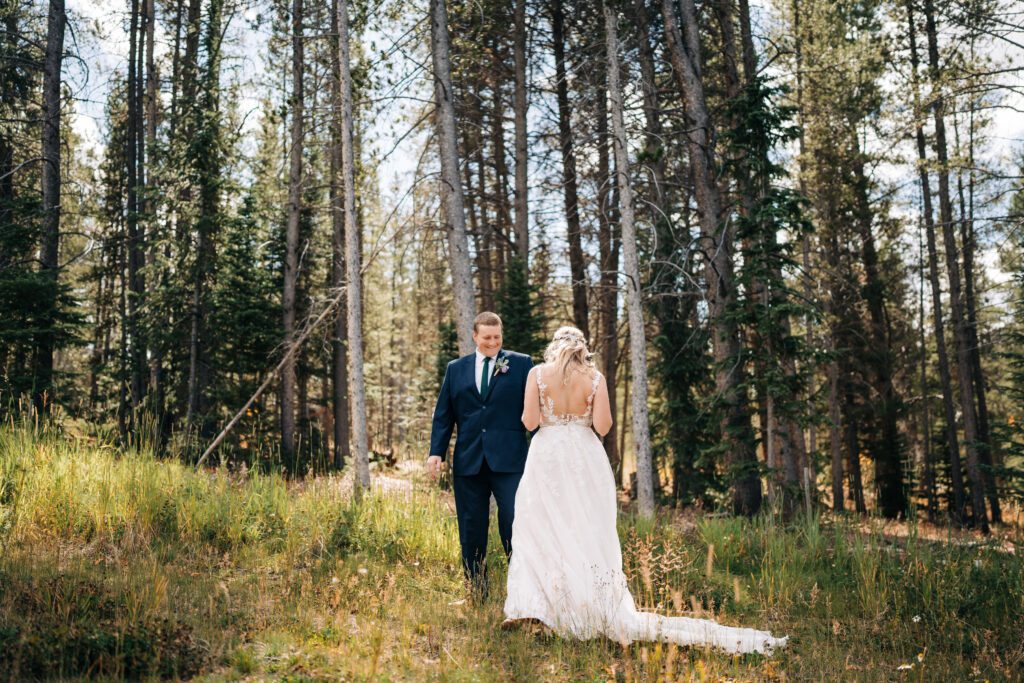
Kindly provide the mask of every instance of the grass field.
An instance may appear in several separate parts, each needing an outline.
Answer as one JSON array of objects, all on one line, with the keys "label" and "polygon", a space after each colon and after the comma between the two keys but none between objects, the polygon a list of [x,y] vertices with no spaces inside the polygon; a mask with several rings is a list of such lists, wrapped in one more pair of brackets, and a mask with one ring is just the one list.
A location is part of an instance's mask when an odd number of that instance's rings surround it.
[{"label": "grass field", "polygon": [[755,626],[791,636],[790,646],[772,658],[637,643],[625,648],[609,641],[572,642],[524,631],[501,632],[505,563],[491,544],[492,596],[481,605],[467,600],[458,568],[457,534],[451,500],[416,477],[355,502],[346,481],[331,476],[290,483],[277,476],[193,470],[141,448],[122,450],[68,428],[10,424],[0,429],[0,676],[12,680],[39,678],[195,678],[199,680],[570,680],[574,681],[747,680],[1017,680],[1024,676],[1024,568],[1016,531],[1002,529],[990,541],[909,525],[885,528],[879,521],[819,518],[784,527],[768,519],[661,515],[654,523],[619,517],[626,569],[639,604],[651,610],[712,616],[728,624]]}]

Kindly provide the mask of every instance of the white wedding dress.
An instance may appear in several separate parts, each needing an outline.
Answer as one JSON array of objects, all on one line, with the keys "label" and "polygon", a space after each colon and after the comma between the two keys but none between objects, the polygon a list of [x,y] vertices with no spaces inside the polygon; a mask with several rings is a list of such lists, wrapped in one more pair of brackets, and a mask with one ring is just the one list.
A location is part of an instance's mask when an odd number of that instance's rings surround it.
[{"label": "white wedding dress", "polygon": [[769,632],[721,625],[711,620],[666,616],[637,610],[622,569],[621,549],[616,527],[616,491],[612,471],[601,441],[592,429],[592,404],[602,376],[596,372],[583,415],[556,415],[539,367],[536,372],[541,404],[541,425],[530,445],[525,470],[516,494],[511,553],[504,612],[508,619],[536,618],[563,637],[586,639],[603,636],[622,643],[637,641],[663,641],[681,645],[714,646],[731,653],[766,652],[785,645],[786,638],[774,638]]}]

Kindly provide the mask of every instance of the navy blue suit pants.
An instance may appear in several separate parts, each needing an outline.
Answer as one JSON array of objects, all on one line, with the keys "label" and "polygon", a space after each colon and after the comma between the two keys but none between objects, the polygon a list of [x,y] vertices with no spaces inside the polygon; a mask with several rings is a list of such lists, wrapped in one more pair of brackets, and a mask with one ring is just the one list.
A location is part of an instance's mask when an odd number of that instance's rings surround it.
[{"label": "navy blue suit pants", "polygon": [[472,582],[479,584],[486,589],[485,559],[488,536],[490,498],[493,493],[497,505],[499,534],[506,557],[511,555],[515,497],[522,472],[502,473],[491,471],[484,457],[479,473],[473,475],[453,477],[453,484],[465,576]]}]

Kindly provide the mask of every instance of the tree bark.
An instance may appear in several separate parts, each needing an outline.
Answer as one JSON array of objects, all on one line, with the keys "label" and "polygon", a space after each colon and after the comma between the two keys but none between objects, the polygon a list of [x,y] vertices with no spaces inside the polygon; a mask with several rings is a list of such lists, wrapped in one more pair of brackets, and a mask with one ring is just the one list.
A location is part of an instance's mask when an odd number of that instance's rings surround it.
[{"label": "tree bark", "polygon": [[506,271],[506,264],[509,260],[514,236],[514,219],[508,199],[509,192],[508,183],[509,170],[507,165],[504,128],[505,120],[502,81],[503,66],[496,46],[493,52],[493,69],[490,83],[493,96],[490,124],[492,155],[495,170],[493,192],[496,215],[495,228],[491,233],[492,241],[493,286],[496,292],[504,286]]},{"label": "tree bark", "polygon": [[[140,6],[140,0],[130,0],[129,49],[127,81],[127,130],[126,149],[127,171],[127,218],[128,274],[129,292],[127,301],[128,313],[126,324],[128,328],[130,369],[130,403],[133,410],[139,407],[143,392],[143,373],[145,350],[140,334],[139,309],[142,304],[142,253],[139,223],[140,210],[138,193],[142,183],[144,151],[141,144],[142,120],[142,75],[138,67],[141,54],[142,32]],[[134,425],[136,416],[132,415],[129,423]]]},{"label": "tree bark", "polygon": [[359,232],[355,196],[355,156],[353,142],[353,113],[347,0],[337,0],[340,57],[342,170],[344,195],[348,323],[348,346],[353,453],[356,467],[355,480],[357,489],[368,490],[370,485],[363,349],[362,316],[362,279]]},{"label": "tree bark", "polygon": [[[158,76],[155,59],[155,0],[145,0],[145,61],[146,82],[145,111],[145,147],[149,154],[145,177],[145,198],[143,210],[148,226],[155,226],[154,194],[156,185],[153,169],[157,166],[154,162],[156,142],[158,107],[157,109]],[[164,379],[162,346],[150,335],[146,345],[150,352],[149,369],[149,388],[152,393],[151,405],[158,435],[163,432],[164,412]],[[147,257],[147,264],[152,271],[157,269],[157,239],[147,239],[149,246]],[[155,288],[157,279],[155,274],[150,288]]]},{"label": "tree bark", "polygon": [[[925,496],[928,521],[935,523],[938,517],[938,507],[934,464],[931,446],[931,420],[929,402],[927,375],[927,358],[925,310],[925,271],[924,240],[922,236],[919,240],[919,322],[918,326],[920,354],[920,391],[921,413],[921,493]],[[920,112],[915,103],[915,117]]]},{"label": "tree bark", "polygon": [[457,138],[451,80],[448,25],[445,0],[431,0],[431,42],[438,135],[440,147],[442,200],[447,226],[449,257],[460,354],[467,355],[474,350],[471,333],[476,312],[470,261],[468,239],[466,232],[463,193],[458,169]]},{"label": "tree bark", "polygon": [[567,229],[574,322],[588,340],[590,339],[588,298],[579,206],[574,140],[571,124],[572,113],[568,95],[568,78],[565,65],[565,38],[563,5],[562,0],[553,0],[551,9],[552,15],[552,35],[555,67],[559,128],[559,138],[562,163],[562,177]]},{"label": "tree bark", "polygon": [[860,444],[858,436],[858,409],[854,396],[854,387],[851,368],[841,368],[843,387],[843,397],[847,466],[849,477],[849,498],[853,501],[856,511],[860,514],[866,514],[866,505],[864,497],[860,460]]},{"label": "tree bark", "polygon": [[[962,168],[958,172],[958,189],[960,209],[960,240],[963,253],[964,277],[964,299],[966,318],[966,329],[974,393],[976,400],[979,455],[982,466],[982,473],[993,523],[1001,523],[1001,510],[996,479],[992,470],[993,466],[995,442],[991,439],[985,380],[981,363],[974,289],[974,239],[973,216],[974,152],[974,121],[975,99],[970,97],[969,114],[970,118],[969,147],[967,162],[970,172],[970,207],[965,199]],[[956,144],[960,147],[959,138],[954,117],[954,129],[957,137]]]},{"label": "tree bark", "polygon": [[716,388],[721,407],[720,432],[726,448],[726,462],[731,471],[733,509],[737,514],[753,515],[760,509],[762,494],[746,401],[742,393],[741,345],[736,325],[727,313],[735,306],[736,293],[733,287],[733,242],[731,225],[723,219],[718,189],[713,126],[707,109],[700,67],[700,46],[693,0],[680,0],[685,37],[681,34],[672,0],[662,0],[662,11],[669,54],[675,77],[686,104],[687,126],[687,142],[697,201],[701,216],[701,235],[705,256],[705,275],[710,297],[709,304],[716,375]]},{"label": "tree bark", "polygon": [[646,518],[652,516],[654,511],[654,488],[647,399],[646,337],[642,309],[642,296],[628,152],[628,141],[625,128],[618,61],[617,17],[605,1],[603,8],[605,23],[608,85],[613,133],[613,146],[616,162],[616,178],[619,191],[620,222],[626,283],[626,299],[630,341],[632,417],[632,427],[636,456],[638,488],[637,496],[639,513]]},{"label": "tree bark", "polygon": [[60,223],[61,213],[61,76],[65,31],[67,19],[64,0],[50,0],[48,8],[46,42],[43,69],[43,100],[41,154],[42,159],[41,174],[42,211],[40,269],[49,287],[45,310],[39,322],[43,332],[38,335],[35,366],[34,404],[40,415],[44,413],[45,405],[53,398],[54,358],[56,335],[56,311],[58,304]]},{"label": "tree bark", "polygon": [[[291,137],[290,141],[286,241],[282,300],[283,312],[283,333],[285,344],[293,344],[295,336],[296,304],[296,290],[298,275],[298,254],[302,190],[304,127],[304,91],[303,0],[292,0],[292,56]],[[281,423],[282,455],[286,463],[295,463],[295,437],[296,363],[292,356],[283,366],[281,376]]]},{"label": "tree bark", "polygon": [[[616,379],[618,363],[618,287],[619,245],[610,216],[613,203],[610,199],[609,186],[611,179],[609,149],[607,96],[603,74],[604,60],[599,60],[595,66],[596,134],[598,149],[598,233],[600,269],[600,351],[602,362],[602,370],[608,386],[611,413],[615,416],[617,404],[617,392]],[[612,427],[603,439],[611,467],[617,473],[616,484],[622,486],[622,452],[618,445],[618,425],[613,421]]]},{"label": "tree bark", "polygon": [[[189,361],[186,404],[186,431],[191,435],[200,408],[202,393],[200,364],[202,355],[204,283],[206,265],[207,241],[204,232],[200,229],[197,236],[196,258],[190,315]],[[178,142],[186,146],[196,130],[196,103],[199,67],[199,46],[201,35],[201,0],[189,0],[186,20],[185,49],[181,65],[181,102],[179,115],[182,125],[175,125],[180,135]],[[187,239],[185,220],[181,217],[179,209],[175,236],[181,241]],[[182,205],[191,199],[191,185],[186,183],[178,198]]]},{"label": "tree bark", "polygon": [[[338,2],[331,2],[332,37],[331,46],[332,76],[331,81],[332,108],[331,127],[331,180],[329,188],[332,226],[332,261],[331,284],[337,291],[345,286],[346,275],[345,264],[346,239],[342,172],[343,164],[342,135],[340,121],[342,109],[342,82],[340,44],[340,14]],[[332,338],[333,462],[335,469],[342,469],[350,454],[349,433],[349,393],[347,344],[348,340],[347,305],[341,302],[334,321]]]},{"label": "tree bark", "polygon": [[[842,432],[839,389],[839,375],[838,364],[835,360],[831,360],[828,365],[828,385],[829,389],[828,402],[830,444],[831,476],[833,511],[842,512],[845,508],[845,500],[843,483],[844,471],[842,453]],[[831,343],[833,354],[837,345],[833,336]]]},{"label": "tree bark", "polygon": [[527,94],[527,60],[526,47],[527,39],[526,16],[526,0],[515,0],[514,25],[514,62],[515,76],[514,99],[515,169],[515,237],[518,257],[528,264],[529,252],[528,209]]},{"label": "tree bark", "polygon": [[644,156],[649,168],[652,189],[649,199],[656,213],[654,223],[668,222],[666,171],[664,147],[664,134],[660,116],[661,112],[655,69],[655,56],[650,35],[650,19],[646,5],[647,0],[634,0],[634,13],[637,19],[638,41],[639,45],[638,58],[640,69],[640,84],[643,96],[643,107],[645,119],[645,145]]},{"label": "tree bark", "polygon": [[928,275],[933,313],[933,333],[936,341],[937,357],[947,441],[947,457],[949,462],[952,494],[951,516],[958,525],[965,521],[965,493],[962,479],[960,453],[949,360],[946,344],[941,297],[941,287],[936,243],[932,194],[927,164],[927,148],[923,125],[918,74],[919,60],[917,54],[916,31],[912,2],[908,0],[906,4],[908,15],[908,33],[910,45],[911,72],[916,118],[915,133],[918,157],[918,170],[922,196],[922,210],[925,227],[927,245]]},{"label": "tree bark", "polygon": [[857,223],[860,232],[865,279],[863,295],[869,310],[871,347],[868,351],[878,397],[872,404],[873,411],[881,421],[881,439],[874,444],[875,484],[878,490],[878,503],[883,515],[888,518],[895,518],[906,513],[907,502],[897,419],[901,400],[893,384],[892,355],[887,327],[885,305],[885,287],[878,270],[878,260],[873,231],[873,215],[868,194],[868,183],[861,154],[857,151],[852,169],[855,180]]},{"label": "tree bark", "polygon": [[973,393],[973,375],[971,371],[969,345],[965,316],[962,309],[961,286],[957,248],[953,227],[952,208],[949,185],[949,167],[945,126],[945,118],[936,28],[932,0],[925,0],[924,5],[928,46],[929,70],[932,87],[932,110],[935,123],[935,144],[938,163],[940,208],[949,290],[949,296],[954,332],[954,342],[956,349],[959,392],[964,431],[968,478],[970,482],[972,507],[974,525],[984,533],[989,531],[985,497],[985,488],[978,449],[979,438]]},{"label": "tree bark", "polygon": [[[0,127],[0,223],[9,223],[12,219],[14,210],[13,203],[15,199],[14,180],[14,148],[13,131],[8,126]],[[13,11],[6,11],[3,20],[3,25],[6,35],[3,41],[4,50],[14,36],[18,35],[18,13]],[[0,103],[7,112],[11,111],[15,102],[14,88],[6,87],[0,91]],[[5,267],[10,264],[4,257],[0,262],[0,267]],[[6,357],[8,349],[4,348],[0,352]]]}]

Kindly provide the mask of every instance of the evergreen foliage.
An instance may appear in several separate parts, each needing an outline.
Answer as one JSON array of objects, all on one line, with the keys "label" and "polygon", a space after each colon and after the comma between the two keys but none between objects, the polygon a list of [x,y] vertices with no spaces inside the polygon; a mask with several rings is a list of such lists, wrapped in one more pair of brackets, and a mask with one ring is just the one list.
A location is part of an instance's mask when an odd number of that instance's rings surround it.
[{"label": "evergreen foliage", "polygon": [[[1006,265],[1013,269],[1012,298],[1012,319],[1005,332],[1004,350],[999,354],[1008,364],[1008,372],[1001,388],[1010,405],[1009,413],[1004,420],[994,424],[994,438],[1001,444],[1003,464],[994,468],[1005,493],[1017,499],[1019,503],[1024,501],[1024,183],[1019,183],[1018,188],[1011,200],[1007,228],[1014,248]],[[1024,161],[1019,167],[1024,169]]]},{"label": "evergreen foliage", "polygon": [[448,364],[459,357],[457,329],[454,321],[445,321],[438,326],[438,339],[435,349],[435,368],[436,388],[439,393]]},{"label": "evergreen foliage", "polygon": [[245,198],[238,216],[227,222],[216,284],[211,293],[211,327],[217,337],[213,356],[218,378],[214,401],[228,407],[243,405],[272,366],[272,355],[279,341],[277,330],[267,322],[275,320],[279,314],[278,287],[267,252],[267,242],[254,215],[254,201],[251,195]]},{"label": "evergreen foliage", "polygon": [[[813,228],[805,213],[808,203],[805,197],[781,183],[787,178],[786,170],[772,159],[778,150],[798,137],[800,131],[792,124],[793,108],[779,104],[786,89],[773,83],[759,75],[744,87],[739,98],[728,103],[729,116],[738,123],[723,135],[726,144],[739,153],[728,158],[741,165],[756,193],[751,212],[738,214],[736,236],[741,246],[742,264],[736,279],[742,293],[732,313],[745,328],[752,342],[745,351],[754,390],[762,401],[771,398],[775,415],[781,424],[788,422],[804,427],[811,420],[810,407],[806,400],[807,374],[817,358],[801,336],[792,333],[792,320],[817,319],[817,310],[795,290],[793,275],[798,269],[793,257],[795,248]],[[800,482],[781,475],[787,464],[782,462],[773,465],[778,471],[770,474],[790,489],[783,493],[792,501],[800,492],[792,488]],[[762,425],[762,439],[767,436],[767,425]]]},{"label": "evergreen foliage", "polygon": [[545,323],[540,299],[541,287],[529,281],[529,274],[526,262],[519,258],[513,258],[510,262],[502,285],[497,294],[497,312],[502,319],[503,347],[529,356],[539,363],[547,341],[543,337]]}]

